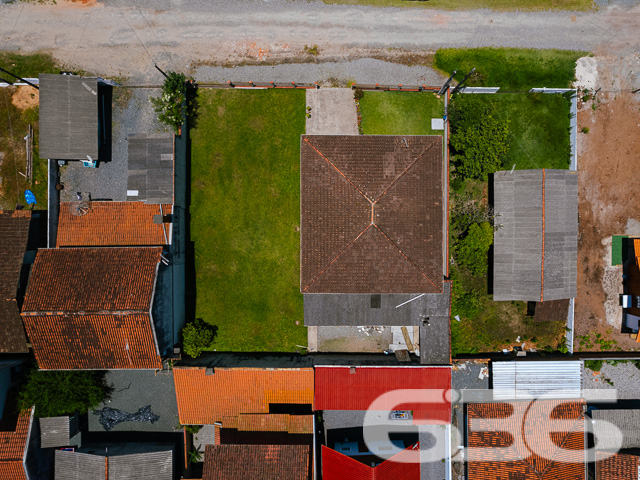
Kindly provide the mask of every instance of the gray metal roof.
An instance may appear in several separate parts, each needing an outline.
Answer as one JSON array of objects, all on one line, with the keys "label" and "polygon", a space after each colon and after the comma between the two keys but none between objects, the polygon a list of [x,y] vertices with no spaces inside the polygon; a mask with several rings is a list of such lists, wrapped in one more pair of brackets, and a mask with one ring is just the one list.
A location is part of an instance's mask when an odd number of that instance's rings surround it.
[{"label": "gray metal roof", "polygon": [[577,173],[566,170],[551,170],[546,169],[508,172],[496,172],[493,179],[495,223],[501,227],[494,233],[493,286],[494,301],[511,300],[533,301],[565,299],[576,297],[578,217]]},{"label": "gray metal roof", "polygon": [[162,451],[109,457],[109,475],[108,480],[173,480],[173,454],[172,450]]},{"label": "gray metal roof", "polygon": [[450,284],[446,283],[443,287],[445,293],[437,294],[304,294],[304,320],[306,326],[416,326],[420,325],[424,316],[449,316],[449,302]]},{"label": "gray metal roof", "polygon": [[68,416],[63,416],[59,417],[50,417],[40,418],[39,420],[41,435],[41,445],[43,448],[54,447],[62,447],[70,445],[70,420]]},{"label": "gray metal roof", "polygon": [[98,159],[99,140],[98,125],[99,120],[98,107],[98,79],[67,75],[42,74],[38,77],[40,81],[39,100],[39,153],[41,158],[86,160],[87,154],[94,159]]},{"label": "gray metal roof", "polygon": [[[142,201],[149,203],[173,204],[174,188],[174,158],[173,133],[157,133],[155,134],[133,134],[128,136],[128,164],[127,201]],[[133,191],[137,191],[137,195],[130,195]]]},{"label": "gray metal roof", "polygon": [[55,453],[55,480],[106,480],[105,476],[106,472],[104,457],[89,454],[56,450]]},{"label": "gray metal roof", "polygon": [[600,450],[609,450],[613,449],[617,450],[618,446],[620,431],[623,435],[621,448],[640,448],[640,410],[634,409],[601,409],[597,410],[592,410],[591,415],[593,422],[594,431],[597,441],[596,448]]},{"label": "gray metal roof", "polygon": [[495,399],[526,399],[534,397],[545,396],[549,398],[581,398],[583,361],[511,361],[509,362],[492,362],[492,371],[493,393]]}]

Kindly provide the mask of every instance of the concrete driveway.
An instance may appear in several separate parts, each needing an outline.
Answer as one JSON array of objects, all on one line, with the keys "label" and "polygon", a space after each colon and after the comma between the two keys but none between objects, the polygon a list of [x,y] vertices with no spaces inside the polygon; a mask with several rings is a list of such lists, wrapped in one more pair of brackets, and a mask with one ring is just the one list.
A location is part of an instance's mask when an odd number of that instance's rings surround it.
[{"label": "concrete driveway", "polygon": [[312,109],[307,112],[311,115],[306,122],[306,133],[310,135],[358,135],[357,118],[357,112],[352,90],[348,88],[327,88],[316,90],[307,90],[306,97],[306,105]]}]

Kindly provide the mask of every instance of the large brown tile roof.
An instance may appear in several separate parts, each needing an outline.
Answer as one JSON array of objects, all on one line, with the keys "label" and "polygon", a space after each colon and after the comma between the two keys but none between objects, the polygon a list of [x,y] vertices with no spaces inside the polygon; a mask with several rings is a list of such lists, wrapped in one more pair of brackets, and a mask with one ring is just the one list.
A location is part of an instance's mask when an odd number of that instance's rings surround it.
[{"label": "large brown tile roof", "polygon": [[147,204],[140,202],[89,202],[90,207],[86,214],[79,216],[73,213],[76,202],[61,202],[57,235],[57,247],[80,246],[148,246],[169,244],[171,237],[170,224],[154,223],[154,215],[166,215],[172,213],[172,205]]},{"label": "large brown tile roof", "polygon": [[23,316],[27,333],[32,342],[34,352],[39,368],[44,370],[67,369],[161,369],[161,360],[155,338],[154,328],[149,313],[143,314],[114,315],[104,314]]},{"label": "large brown tile roof", "polygon": [[22,310],[23,314],[51,313],[130,312],[149,312],[152,299],[157,267],[160,260],[162,248],[90,248],[44,249],[39,250],[32,268],[31,275]]},{"label": "large brown tile roof", "polygon": [[[468,404],[468,443],[469,451],[468,480],[585,480],[584,426],[583,403],[578,401],[568,402],[547,400],[547,401],[476,404]],[[515,438],[508,432],[522,432],[527,431],[526,438]],[[567,423],[553,428],[552,420],[563,420]]]},{"label": "large brown tile roof", "polygon": [[148,369],[161,368],[161,361],[151,316],[151,309],[158,265],[161,259],[162,248],[71,248],[39,250],[34,264],[22,312],[23,321],[40,369],[94,369],[131,368]]},{"label": "large brown tile roof", "polygon": [[8,401],[5,407],[5,411],[0,426],[0,479],[5,480],[27,480],[23,463],[23,458],[27,443],[32,414],[32,410],[27,410],[18,414],[17,422],[7,421],[8,413],[15,407],[14,403]]},{"label": "large brown tile roof", "polygon": [[276,480],[307,480],[309,473],[309,446],[303,445],[206,445],[204,459],[203,480]]},{"label": "large brown tile roof", "polygon": [[0,210],[0,342],[0,353],[23,353],[28,352],[26,337],[19,314],[16,298],[23,261],[27,245],[31,215],[31,211],[26,210],[6,211]]},{"label": "large brown tile roof", "polygon": [[612,454],[603,452],[596,452],[596,480],[638,480],[640,465],[640,459],[637,455],[621,454]]},{"label": "large brown tile roof", "polygon": [[[268,414],[270,404],[313,404],[314,390],[314,372],[312,368],[289,369],[258,369],[240,368],[236,369],[216,368],[209,372],[204,368],[173,368],[180,423],[184,425],[192,424],[196,425],[211,424],[222,421],[224,417],[236,417],[242,414]],[[228,425],[230,419],[225,419]]]},{"label": "large brown tile roof", "polygon": [[436,293],[442,292],[443,270],[443,217],[444,213],[443,186],[442,145],[440,136],[301,136],[301,292],[306,293]]}]

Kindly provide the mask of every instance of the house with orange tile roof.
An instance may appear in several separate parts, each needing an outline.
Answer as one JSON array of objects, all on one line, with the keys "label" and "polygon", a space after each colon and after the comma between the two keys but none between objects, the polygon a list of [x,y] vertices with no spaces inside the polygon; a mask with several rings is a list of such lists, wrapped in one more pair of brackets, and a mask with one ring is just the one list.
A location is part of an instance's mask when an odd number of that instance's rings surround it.
[{"label": "house with orange tile roof", "polygon": [[161,351],[174,347],[158,343],[159,331],[168,329],[163,324],[154,300],[158,275],[162,260],[162,248],[139,247],[135,248],[72,248],[39,250],[33,265],[21,315],[39,367],[44,370],[69,369],[161,369]]},{"label": "house with orange tile roof", "polygon": [[596,451],[596,473],[595,480],[637,480],[640,476],[640,457],[637,455],[626,454],[620,453],[614,454],[610,452]]},{"label": "house with orange tile roof", "polygon": [[565,480],[584,480],[586,476],[586,440],[584,410],[584,401],[539,400],[535,401],[515,401],[500,403],[472,403],[467,406],[467,432],[466,436],[468,480]]},{"label": "house with orange tile roof", "polygon": [[79,210],[77,202],[61,202],[59,215],[57,235],[57,247],[137,246],[149,246],[170,245],[172,240],[172,229],[171,216],[173,209],[172,204],[152,204],[136,202],[91,201],[86,203],[86,208]]}]

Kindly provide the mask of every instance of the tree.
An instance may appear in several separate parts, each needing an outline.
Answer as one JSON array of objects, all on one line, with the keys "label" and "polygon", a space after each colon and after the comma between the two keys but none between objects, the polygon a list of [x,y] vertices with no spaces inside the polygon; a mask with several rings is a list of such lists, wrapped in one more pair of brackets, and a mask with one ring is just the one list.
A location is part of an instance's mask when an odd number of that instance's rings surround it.
[{"label": "tree", "polygon": [[459,264],[467,267],[472,274],[476,275],[482,275],[487,272],[488,264],[488,252],[490,247],[493,242],[493,228],[489,222],[483,222],[481,223],[475,223],[471,225],[466,236],[459,242],[456,248],[456,258]]},{"label": "tree", "polygon": [[194,122],[197,115],[198,106],[197,97],[197,90],[194,83],[188,80],[184,74],[175,72],[169,72],[163,84],[162,91],[160,97],[151,97],[150,99],[158,116],[158,120],[162,123],[171,126],[177,135],[179,131],[179,127],[183,124],[183,107],[186,107],[185,114],[190,121]]},{"label": "tree", "polygon": [[508,158],[510,133],[508,120],[500,118],[491,103],[485,99],[475,95],[458,95],[452,104],[450,119],[452,130],[450,142],[455,154],[456,173],[466,178],[488,179],[488,175],[500,169]]},{"label": "tree", "polygon": [[183,349],[185,353],[193,358],[197,358],[202,352],[202,350],[211,346],[217,333],[217,327],[208,324],[199,318],[184,327],[182,331],[183,339]]},{"label": "tree", "polygon": [[37,416],[42,417],[71,415],[76,412],[83,414],[96,407],[110,396],[114,388],[106,382],[106,372],[90,371],[40,371],[34,368],[28,375],[18,397],[18,403],[20,410],[28,409],[35,405],[35,412]]}]

